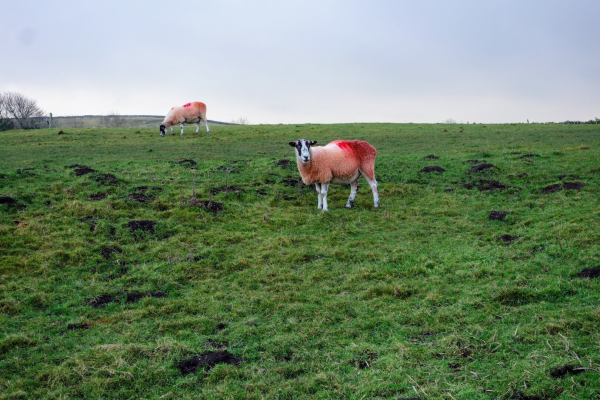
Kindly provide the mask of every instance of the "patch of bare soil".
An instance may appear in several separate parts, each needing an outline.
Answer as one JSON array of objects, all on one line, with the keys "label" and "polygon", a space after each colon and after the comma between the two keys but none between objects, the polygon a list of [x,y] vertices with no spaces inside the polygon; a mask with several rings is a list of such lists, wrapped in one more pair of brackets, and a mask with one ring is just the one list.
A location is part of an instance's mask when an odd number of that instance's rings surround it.
[{"label": "patch of bare soil", "polygon": [[514,400],[546,400],[546,397],[542,397],[538,395],[527,395],[522,392],[518,391],[514,393],[509,398],[509,399]]},{"label": "patch of bare soil", "polygon": [[578,273],[576,277],[583,278],[590,278],[588,279],[600,278],[600,267],[592,267],[590,268],[585,268]]},{"label": "patch of bare soil", "polygon": [[518,236],[513,236],[506,234],[505,234],[497,237],[498,240],[502,241],[505,245],[509,245],[511,244],[519,238]]},{"label": "patch of bare soil", "polygon": [[549,185],[541,189],[539,193],[545,194],[554,193],[558,192],[562,190],[578,190],[578,192],[582,188],[586,186],[586,184],[579,182],[564,182],[561,184],[555,184]]},{"label": "patch of bare soil", "polygon": [[488,163],[481,163],[483,164],[479,164],[475,165],[468,170],[467,173],[470,174],[476,172],[482,172],[493,168],[498,169],[500,169],[499,168],[492,164]]},{"label": "patch of bare soil", "polygon": [[243,190],[239,188],[234,186],[228,186],[224,185],[220,187],[211,188],[210,193],[214,195],[216,194],[225,192],[226,193],[235,193],[239,195],[242,191]]},{"label": "patch of bare soil", "polygon": [[506,190],[510,188],[510,186],[505,185],[498,181],[494,180],[479,180],[478,182],[474,182],[460,185],[460,187],[467,189],[471,189],[476,188],[480,191],[493,191],[495,190],[502,191]]},{"label": "patch of bare soil", "polygon": [[191,373],[195,373],[200,367],[206,370],[212,369],[215,365],[223,363],[236,365],[240,365],[242,360],[225,350],[223,351],[211,352],[207,352],[197,356],[195,356],[188,360],[181,361],[177,363],[177,367],[183,375],[187,375]]},{"label": "patch of bare soil", "polygon": [[555,369],[550,372],[550,376],[553,378],[560,378],[564,377],[569,374],[576,375],[585,372],[585,369],[580,366],[574,365],[563,365],[565,366],[555,368]]},{"label": "patch of bare soil", "polygon": [[291,178],[289,179],[285,179],[281,182],[283,182],[285,186],[290,186],[294,187],[302,185],[304,183],[300,180]]},{"label": "patch of bare soil", "polygon": [[289,196],[285,195],[284,194],[283,199],[287,201],[292,201],[297,200],[297,197]]},{"label": "patch of bare soil", "polygon": [[213,170],[224,171],[234,171],[239,169],[239,167],[231,165],[222,165],[224,166],[220,166]]},{"label": "patch of bare soil", "polygon": [[174,163],[181,165],[188,164],[193,166],[197,165],[197,162],[191,159],[185,159]]},{"label": "patch of bare soil", "polygon": [[79,164],[73,164],[66,167],[67,168],[78,168],[82,169],[89,168],[88,166]]},{"label": "patch of bare soil", "polygon": [[107,193],[99,192],[101,193],[95,193],[88,196],[88,199],[94,201],[98,201],[103,199],[107,197]]},{"label": "patch of bare soil", "polygon": [[508,213],[507,211],[491,211],[489,215],[489,220],[504,220]]},{"label": "patch of bare soil", "polygon": [[143,232],[147,232],[151,234],[155,234],[155,226],[157,222],[150,220],[134,220],[129,222],[124,226],[130,229],[135,235],[135,232],[139,230]]},{"label": "patch of bare soil", "polygon": [[216,202],[208,200],[203,200],[205,201],[197,201],[196,204],[197,206],[205,209],[210,212],[214,214],[216,214],[223,211],[225,206],[221,203]]},{"label": "patch of bare soil", "polygon": [[288,167],[291,163],[291,161],[287,159],[282,159],[278,161],[276,165],[282,167]]},{"label": "patch of bare soil", "polygon": [[475,164],[484,163],[487,161],[485,160],[471,159],[464,162],[466,163],[470,163]]},{"label": "patch of bare soil", "polygon": [[95,178],[95,181],[106,185],[114,185],[118,184],[118,178],[115,176],[111,174],[101,174]]},{"label": "patch of bare soil", "polygon": [[87,174],[96,172],[98,171],[88,167],[83,167],[85,168],[78,168],[74,170],[75,175],[78,176],[86,175]]},{"label": "patch of bare soil", "polygon": [[445,172],[445,169],[439,166],[427,166],[422,169],[418,172],[423,172],[427,173],[436,172],[442,173]]},{"label": "patch of bare soil", "polygon": [[6,197],[2,196],[4,197],[0,197],[0,205],[3,204],[11,206],[17,205],[18,203],[19,202],[15,199],[11,197]]},{"label": "patch of bare soil", "polygon": [[161,291],[156,291],[158,292],[135,293],[126,293],[126,302],[129,303],[135,303],[145,297],[161,298],[168,297],[167,293],[165,293]]},{"label": "patch of bare soil", "polygon": [[432,154],[433,155],[429,155],[422,158],[424,159],[439,159],[439,157]]},{"label": "patch of bare soil", "polygon": [[88,299],[86,299],[85,302],[86,304],[90,305],[95,308],[99,308],[104,307],[109,304],[115,302],[119,303],[121,300],[117,297],[105,294],[103,295],[98,296]]},{"label": "patch of bare soil", "polygon": [[100,250],[100,255],[101,253],[102,257],[109,261],[111,254],[116,253],[122,253],[122,250],[119,248],[102,247]]}]

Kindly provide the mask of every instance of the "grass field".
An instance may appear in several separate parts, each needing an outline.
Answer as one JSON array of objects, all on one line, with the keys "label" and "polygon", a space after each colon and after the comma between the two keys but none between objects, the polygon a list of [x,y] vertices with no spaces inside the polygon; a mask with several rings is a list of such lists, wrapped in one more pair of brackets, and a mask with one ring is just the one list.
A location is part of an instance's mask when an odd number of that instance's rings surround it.
[{"label": "grass field", "polygon": [[[117,398],[244,398],[600,399],[600,278],[577,277],[582,270],[593,273],[600,267],[600,125],[519,124],[515,125],[312,124],[302,125],[213,126],[210,134],[194,135],[191,125],[184,136],[159,137],[157,128],[87,129],[0,132],[0,277],[0,398]],[[333,185],[328,195],[330,213],[318,211],[316,191],[295,183],[299,178],[290,141],[302,137],[323,143],[339,138],[367,140],[379,150],[375,169],[381,196],[381,209],[373,209],[372,196],[364,179],[352,211],[344,208],[350,189]],[[496,168],[466,173],[485,161]],[[506,211],[504,219],[490,220],[490,211]],[[418,172],[428,166],[440,166],[445,172]]]}]

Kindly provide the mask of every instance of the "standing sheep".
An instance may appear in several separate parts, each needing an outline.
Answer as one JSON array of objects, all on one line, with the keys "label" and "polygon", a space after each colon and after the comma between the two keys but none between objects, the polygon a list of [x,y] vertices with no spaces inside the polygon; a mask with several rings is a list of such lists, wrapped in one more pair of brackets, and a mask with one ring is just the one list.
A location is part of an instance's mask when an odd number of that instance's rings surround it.
[{"label": "standing sheep", "polygon": [[200,125],[204,121],[208,134],[210,134],[208,123],[206,116],[206,105],[201,102],[191,102],[182,106],[172,107],[164,119],[160,127],[160,135],[164,137],[168,128],[171,127],[171,133],[174,134],[173,130],[173,126],[179,124],[181,125],[181,135],[183,135],[184,127],[184,123],[196,123],[197,125],[196,134],[198,134]]},{"label": "standing sheep", "polygon": [[347,141],[339,140],[334,141],[323,147],[319,146],[311,147],[318,142],[304,139],[300,139],[294,142],[289,142],[289,145],[296,148],[296,154],[298,169],[305,184],[315,184],[315,188],[318,194],[318,208],[328,212],[327,195],[330,184],[351,184],[351,193],[345,208],[351,208],[355,200],[358,187],[358,179],[363,174],[372,189],[375,209],[379,207],[379,198],[376,179],[374,173],[374,164],[377,150],[367,142],[356,140]]}]

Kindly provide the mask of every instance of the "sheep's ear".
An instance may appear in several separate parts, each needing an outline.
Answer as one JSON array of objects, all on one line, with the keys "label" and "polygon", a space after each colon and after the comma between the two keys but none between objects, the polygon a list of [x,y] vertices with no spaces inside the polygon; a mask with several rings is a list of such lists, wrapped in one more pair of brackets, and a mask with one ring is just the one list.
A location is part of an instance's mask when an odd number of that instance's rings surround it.
[{"label": "sheep's ear", "polygon": [[296,147],[296,142],[292,141],[288,143],[290,144],[289,145],[293,147]]},{"label": "sheep's ear", "polygon": [[317,141],[311,141],[311,143],[309,144],[313,145],[317,144]]}]

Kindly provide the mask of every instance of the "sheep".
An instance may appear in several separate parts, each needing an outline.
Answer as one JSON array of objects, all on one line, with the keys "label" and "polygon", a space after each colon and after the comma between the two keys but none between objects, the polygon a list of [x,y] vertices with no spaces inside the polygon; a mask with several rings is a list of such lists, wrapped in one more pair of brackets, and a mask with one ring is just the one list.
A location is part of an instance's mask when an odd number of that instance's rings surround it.
[{"label": "sheep", "polygon": [[181,125],[181,135],[183,135],[184,129],[184,123],[196,123],[197,125],[196,134],[198,134],[200,125],[204,121],[208,134],[210,134],[208,123],[206,116],[206,105],[201,102],[192,102],[181,106],[171,108],[160,126],[160,135],[165,137],[166,130],[171,126],[171,134],[174,134],[173,130],[173,126],[179,124]]},{"label": "sheep", "polygon": [[317,142],[304,139],[300,139],[296,141],[289,142],[289,145],[296,148],[296,156],[298,169],[305,184],[309,185],[314,183],[318,196],[318,208],[328,212],[327,195],[330,184],[350,184],[352,190],[345,208],[352,208],[357,193],[359,176],[363,175],[369,184],[373,193],[374,207],[378,208],[380,204],[377,183],[374,173],[374,165],[376,154],[376,149],[368,143],[360,140],[336,140],[325,146],[314,146]]}]

